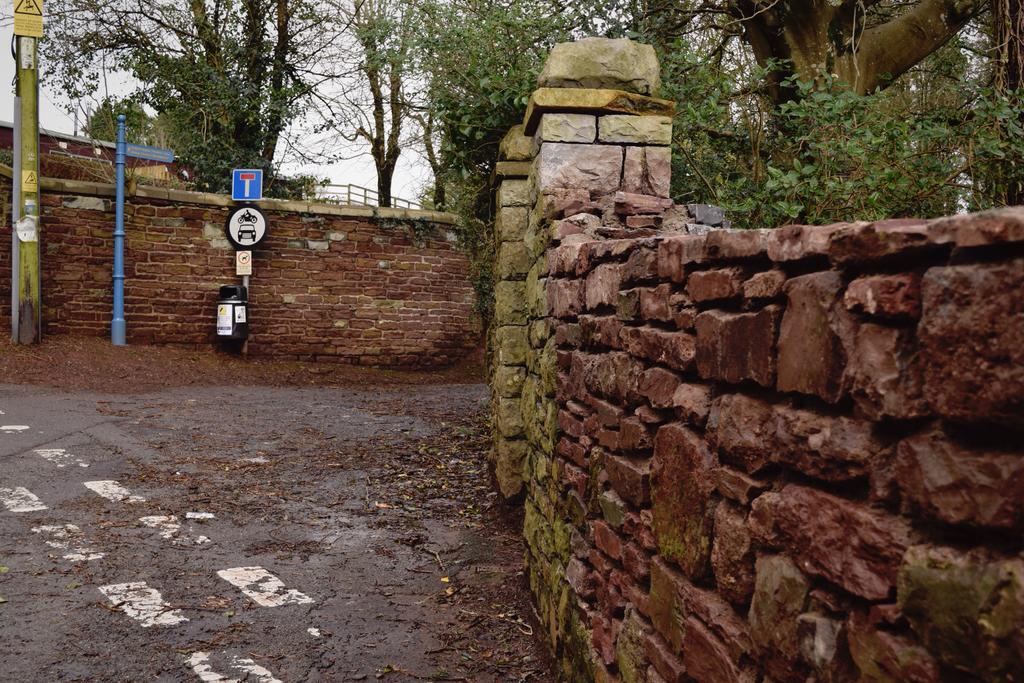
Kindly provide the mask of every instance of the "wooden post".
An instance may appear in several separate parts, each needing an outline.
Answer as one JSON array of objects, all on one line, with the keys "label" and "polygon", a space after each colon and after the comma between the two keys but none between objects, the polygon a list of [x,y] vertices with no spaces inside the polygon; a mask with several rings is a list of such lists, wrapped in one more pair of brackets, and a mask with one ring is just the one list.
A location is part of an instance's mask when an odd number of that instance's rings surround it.
[{"label": "wooden post", "polygon": [[41,339],[40,245],[41,229],[38,104],[38,61],[36,37],[19,35],[17,39],[16,90],[20,107],[20,167],[13,180],[20,185],[18,219],[16,230],[18,242],[17,307],[12,313],[17,316],[17,323],[13,330],[14,343],[25,344],[38,343]]}]

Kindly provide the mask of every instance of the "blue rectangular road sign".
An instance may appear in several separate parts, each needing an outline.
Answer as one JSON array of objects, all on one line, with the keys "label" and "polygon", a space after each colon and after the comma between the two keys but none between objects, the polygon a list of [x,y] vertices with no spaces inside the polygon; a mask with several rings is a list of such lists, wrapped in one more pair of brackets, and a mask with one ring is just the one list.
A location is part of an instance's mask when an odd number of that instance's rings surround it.
[{"label": "blue rectangular road sign", "polygon": [[262,169],[233,169],[232,174],[232,199],[236,201],[249,201],[262,199],[262,183],[263,173]]},{"label": "blue rectangular road sign", "polygon": [[125,151],[126,156],[137,158],[170,163],[174,162],[174,153],[171,149],[133,144],[126,144]]}]

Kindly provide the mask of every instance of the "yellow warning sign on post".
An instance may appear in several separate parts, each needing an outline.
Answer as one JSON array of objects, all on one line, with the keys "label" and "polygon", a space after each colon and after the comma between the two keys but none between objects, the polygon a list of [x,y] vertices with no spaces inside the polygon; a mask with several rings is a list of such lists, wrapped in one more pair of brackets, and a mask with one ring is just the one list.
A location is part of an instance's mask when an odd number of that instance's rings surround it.
[{"label": "yellow warning sign on post", "polygon": [[36,172],[33,170],[22,170],[22,180],[21,187],[23,192],[38,192],[38,180]]},{"label": "yellow warning sign on post", "polygon": [[17,35],[41,38],[43,34],[43,13],[42,8],[43,0],[14,0],[14,34]]}]

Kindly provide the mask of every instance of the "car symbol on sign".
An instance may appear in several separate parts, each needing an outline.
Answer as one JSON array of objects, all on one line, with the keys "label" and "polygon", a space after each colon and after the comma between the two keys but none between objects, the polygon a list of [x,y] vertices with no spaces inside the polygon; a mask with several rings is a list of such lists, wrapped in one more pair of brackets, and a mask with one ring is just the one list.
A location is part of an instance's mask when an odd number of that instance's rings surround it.
[{"label": "car symbol on sign", "polygon": [[251,241],[255,241],[257,237],[255,228],[253,226],[257,223],[258,219],[256,215],[247,210],[239,216],[237,220],[239,224],[238,237],[236,238],[240,241],[247,239]]}]

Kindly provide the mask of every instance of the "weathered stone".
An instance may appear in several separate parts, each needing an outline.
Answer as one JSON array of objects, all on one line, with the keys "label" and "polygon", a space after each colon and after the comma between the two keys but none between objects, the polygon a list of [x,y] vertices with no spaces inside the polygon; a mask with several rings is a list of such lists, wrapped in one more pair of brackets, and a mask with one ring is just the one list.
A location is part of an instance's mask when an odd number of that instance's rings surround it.
[{"label": "weathered stone", "polygon": [[529,346],[527,335],[527,328],[523,326],[503,326],[496,328],[494,337],[495,357],[498,363],[502,365],[525,365]]},{"label": "weathered stone", "polygon": [[845,417],[833,417],[806,410],[795,409],[785,405],[777,405],[772,408],[774,426],[766,429],[768,436],[763,445],[770,461],[791,466],[806,475],[829,481],[843,481],[864,477],[885,447],[873,437],[871,423]]},{"label": "weathered stone", "polygon": [[[674,653],[670,651],[669,646],[659,634],[650,634],[647,639],[645,650],[646,656],[661,679],[667,683],[682,683],[686,680],[685,673],[685,665]],[[650,683],[656,683],[649,675]]]},{"label": "weathered stone", "polygon": [[495,403],[495,423],[499,433],[506,438],[510,438],[522,435],[524,425],[523,420],[523,416],[520,409],[520,401],[516,399],[499,398]]},{"label": "weathered stone", "polygon": [[599,138],[601,142],[623,143],[647,145],[670,145],[672,133],[672,118],[664,116],[606,115],[599,119]]},{"label": "weathered stone", "polygon": [[581,235],[597,229],[601,224],[600,218],[595,215],[587,213],[578,213],[561,220],[554,222],[552,226],[552,238],[559,240],[563,240],[572,235]]},{"label": "weathered stone", "polygon": [[692,617],[685,619],[685,641],[682,658],[688,675],[694,680],[710,683],[753,683],[758,678],[751,672],[740,669],[737,661],[733,659],[727,647],[698,620]]},{"label": "weathered stone", "polygon": [[687,292],[693,301],[700,302],[728,299],[738,296],[742,291],[745,274],[744,270],[738,266],[711,270],[694,272],[690,277],[687,283]]},{"label": "weathered stone", "polygon": [[943,680],[937,663],[930,653],[919,644],[904,636],[876,626],[861,612],[855,612],[848,621],[848,644],[851,657],[859,672],[859,680],[871,683],[891,683],[895,682],[922,683],[936,683]]},{"label": "weathered stone", "polygon": [[[668,198],[669,194],[671,175],[671,149],[666,147],[635,146],[637,147],[626,147],[621,188],[624,192]],[[631,218],[628,214],[633,212],[625,212],[619,215],[626,215]],[[628,117],[641,119],[646,117]]]},{"label": "weathered stone", "polygon": [[769,481],[754,478],[744,473],[727,467],[722,466],[716,469],[714,476],[716,488],[720,494],[742,505],[747,505],[761,492],[769,487]]},{"label": "weathered stone", "polygon": [[934,431],[904,439],[898,446],[893,478],[908,503],[929,518],[950,524],[1003,528],[1016,531],[1024,531],[1024,455],[1018,452],[969,450],[953,443],[942,432]]},{"label": "weathered stone", "polygon": [[692,368],[695,356],[695,337],[685,332],[677,331],[666,331],[656,327],[623,328],[623,346],[632,355],[679,370]]},{"label": "weathered stone", "polygon": [[911,529],[905,520],[817,490],[790,483],[780,491],[762,494],[754,501],[750,524],[752,535],[767,546],[786,548],[805,571],[824,578],[851,593],[870,600],[880,600],[888,597],[895,584],[898,567],[904,551],[910,545]]},{"label": "weathered stone", "polygon": [[548,306],[551,315],[557,318],[565,318],[579,315],[584,309],[584,282],[579,280],[551,279],[547,283],[546,291]]},{"label": "weathered stone", "polygon": [[781,294],[783,285],[786,281],[786,274],[780,270],[770,270],[755,274],[743,283],[743,294],[746,299],[762,299],[775,298]]},{"label": "weathered stone", "polygon": [[774,262],[785,262],[794,261],[816,256],[823,256],[828,253],[830,237],[840,229],[850,226],[846,222],[823,226],[793,225],[783,226],[771,231],[767,238],[767,255]]},{"label": "weathered stone", "polygon": [[495,265],[497,276],[502,279],[517,279],[525,277],[532,264],[533,260],[525,244],[521,242],[505,242],[500,245]]},{"label": "weathered stone", "polygon": [[501,397],[508,398],[514,398],[520,395],[522,386],[526,376],[526,369],[521,367],[507,366],[498,366],[495,370],[494,374],[492,378],[491,387],[495,394]]},{"label": "weathered stone", "polygon": [[713,522],[713,508],[711,496],[713,488],[712,474],[717,463],[701,438],[680,424],[668,424],[658,430],[651,467],[651,493],[653,517],[653,528],[661,556],[677,562],[687,576],[699,578],[707,575],[709,568]]},{"label": "weathered stone", "polygon": [[530,161],[536,153],[538,147],[533,137],[524,134],[524,128],[521,123],[512,127],[502,139],[499,145],[499,159],[511,161]]},{"label": "weathered stone", "polygon": [[661,196],[623,191],[615,193],[613,198],[615,214],[621,216],[641,214],[658,214],[673,205],[671,200]]},{"label": "weathered stone", "polygon": [[946,666],[985,680],[1020,680],[1024,675],[1024,561],[1019,558],[989,558],[979,552],[965,554],[950,548],[914,546],[907,551],[899,575],[897,604],[928,651]]},{"label": "weathered stone", "polygon": [[651,631],[634,609],[627,608],[616,644],[616,661],[619,674],[623,683],[647,683],[646,673],[648,665],[645,649],[647,639]]},{"label": "weathered stone", "polygon": [[763,468],[768,462],[771,453],[764,447],[774,435],[775,429],[772,406],[766,402],[740,394],[727,394],[713,400],[707,424],[707,437],[710,445],[718,449],[721,460],[742,467],[745,472],[754,473]]},{"label": "weathered stone", "polygon": [[542,88],[611,88],[646,95],[656,96],[660,88],[660,67],[653,47],[626,39],[586,38],[575,42],[559,43],[553,47],[538,78],[538,85]]},{"label": "weathered stone", "polygon": [[918,329],[925,393],[932,407],[939,415],[956,420],[994,422],[1016,427],[1024,427],[1024,315],[1024,258],[1000,264],[984,264],[934,268],[927,270],[922,283],[923,310]]},{"label": "weathered stone", "polygon": [[652,442],[649,431],[640,419],[634,416],[622,418],[619,422],[619,449],[623,451],[642,451],[651,448]]},{"label": "weathered stone", "polygon": [[890,275],[877,275],[861,277],[851,282],[844,295],[844,303],[847,309],[885,318],[904,318],[915,319],[920,315],[921,297],[921,276],[911,273]]},{"label": "weathered stone", "polygon": [[605,306],[614,306],[617,302],[621,279],[620,268],[619,264],[603,264],[596,267],[586,279],[585,294],[585,302],[587,310],[595,310]]},{"label": "weathered stone", "polygon": [[754,580],[754,554],[744,512],[730,503],[723,502],[716,506],[714,520],[714,543],[712,548],[711,563],[719,593],[735,605],[743,605],[749,600],[753,592]]},{"label": "weathered stone", "polygon": [[685,265],[702,260],[703,246],[706,238],[702,236],[678,235],[663,239],[658,245],[658,273],[660,277],[668,278],[674,282],[684,282],[686,273]]},{"label": "weathered stone", "polygon": [[615,89],[573,89],[542,87],[533,91],[524,118],[524,132],[531,136],[535,131],[542,114],[548,112],[572,112],[592,114],[629,114],[634,115],[673,116],[675,111],[675,102],[671,100],[664,100]]},{"label": "weathered stone", "polygon": [[640,296],[640,316],[646,320],[654,320],[662,322],[668,322],[672,320],[672,312],[669,303],[669,299],[671,295],[671,286],[668,282],[656,287],[643,288],[639,290]]},{"label": "weathered stone", "polygon": [[852,338],[854,324],[849,314],[838,302],[843,280],[838,273],[830,271],[801,276],[789,280],[785,286],[788,300],[778,339],[778,373],[777,388],[782,392],[791,391],[816,395],[829,402],[836,402],[841,398],[843,391],[842,380],[846,362],[846,354],[843,341]]},{"label": "weathered stone", "polygon": [[494,316],[496,324],[505,325],[524,325],[527,321],[526,298],[526,288],[524,282],[500,281],[495,285],[495,301]]},{"label": "weathered stone", "polygon": [[775,338],[781,311],[778,306],[772,305],[753,313],[730,313],[718,310],[707,311],[698,315],[695,322],[697,335],[696,350],[696,364],[701,377],[735,383],[751,380],[763,386],[773,386],[775,379]]},{"label": "weathered stone", "polygon": [[510,241],[515,242],[523,239],[528,223],[528,209],[524,207],[502,207],[498,211],[495,223],[495,230],[498,240],[502,242]]},{"label": "weathered stone", "polygon": [[538,141],[546,142],[584,143],[589,144],[595,142],[597,131],[596,117],[584,114],[560,113],[545,113],[541,117],[535,136]]},{"label": "weathered stone", "polygon": [[622,499],[614,490],[607,490],[602,492],[598,497],[598,501],[604,519],[608,524],[617,529],[621,528],[627,511],[626,503]]},{"label": "weathered stone", "polygon": [[603,145],[578,145],[566,143],[543,143],[534,163],[534,172],[539,190],[543,193],[555,188],[569,188],[599,194],[615,192],[619,186],[623,157],[622,147]]},{"label": "weathered stone", "polygon": [[564,243],[548,250],[546,255],[548,274],[552,276],[571,275],[575,273],[577,268],[581,253],[585,243]]},{"label": "weathered stone", "polygon": [[921,372],[915,341],[910,331],[873,324],[862,324],[857,330],[849,357],[845,380],[848,390],[863,414],[874,421],[886,418],[909,419],[927,415],[930,411],[923,395]]},{"label": "weathered stone", "polygon": [[634,404],[641,399],[637,391],[639,378],[644,369],[644,365],[627,354],[619,352],[608,352],[589,357],[585,364],[583,377],[587,390],[610,399],[630,404]]},{"label": "weathered stone", "polygon": [[711,386],[692,383],[679,384],[672,396],[669,407],[674,408],[679,418],[691,424],[703,427],[709,415],[711,403]]},{"label": "weathered stone", "polygon": [[673,399],[676,390],[680,385],[681,381],[678,375],[666,369],[655,367],[645,371],[640,378],[638,388],[640,394],[649,401],[654,408],[674,408]]},{"label": "weathered stone", "polygon": [[623,283],[633,283],[657,278],[657,253],[654,249],[646,248],[635,248],[629,255],[625,263],[621,264],[621,275]]},{"label": "weathered stone", "polygon": [[500,493],[506,498],[516,497],[521,491],[523,486],[523,469],[528,450],[527,442],[523,440],[498,439],[495,443],[495,477]]},{"label": "weathered stone", "polygon": [[770,555],[757,558],[755,568],[756,576],[749,614],[750,636],[755,645],[761,653],[769,672],[780,679],[792,679],[786,672],[795,666],[799,659],[800,645],[798,618],[807,608],[810,584],[794,563],[788,557],[781,555]]},{"label": "weathered stone", "polygon": [[510,207],[517,206],[526,207],[532,205],[530,183],[526,180],[516,180],[506,179],[501,184],[497,192],[497,205],[500,207]]},{"label": "weathered stone", "polygon": [[590,194],[588,190],[575,188],[556,188],[547,189],[538,196],[536,204],[533,209],[532,219],[538,220],[555,219],[598,210],[590,199]]},{"label": "weathered stone", "polygon": [[705,250],[706,257],[712,259],[729,259],[748,258],[762,255],[766,253],[767,245],[767,238],[771,231],[767,230],[714,230],[708,233]]},{"label": "weathered stone", "polygon": [[801,657],[804,662],[809,665],[822,683],[838,683],[856,679],[856,671],[849,655],[846,643],[846,628],[844,622],[812,612],[802,614],[797,618]]},{"label": "weathered stone", "polygon": [[958,215],[934,220],[929,223],[929,230],[939,234],[950,235],[958,247],[973,247],[1024,241],[1024,206],[1009,206],[976,213]]},{"label": "weathered stone", "polygon": [[950,238],[942,236],[936,231],[931,231],[926,221],[914,219],[891,219],[867,224],[859,223],[840,228],[830,236],[829,247],[829,257],[834,264],[845,265],[882,261],[914,253],[921,253],[937,249],[943,244],[949,242]]},{"label": "weathered stone", "polygon": [[612,486],[619,496],[633,504],[639,506],[647,504],[650,499],[650,462],[646,459],[636,459],[613,455],[607,455],[604,460],[605,469]]}]

